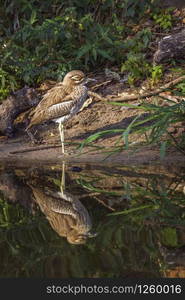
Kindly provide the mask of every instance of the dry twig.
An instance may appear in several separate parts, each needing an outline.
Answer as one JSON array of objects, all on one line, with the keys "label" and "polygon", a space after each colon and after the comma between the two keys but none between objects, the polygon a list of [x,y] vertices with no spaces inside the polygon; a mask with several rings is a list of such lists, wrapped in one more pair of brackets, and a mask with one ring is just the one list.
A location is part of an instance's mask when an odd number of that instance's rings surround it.
[{"label": "dry twig", "polygon": [[[156,95],[169,88],[175,85],[184,80],[185,80],[185,75],[181,76],[176,79],[165,84],[159,88],[158,88],[155,90],[151,91],[147,93],[136,95],[128,95],[124,97],[115,97],[110,100],[119,101],[129,101],[141,99],[149,97]],[[108,95],[107,98],[109,97]]]},{"label": "dry twig", "polygon": [[37,146],[33,147],[24,149],[10,152],[10,154],[16,154],[28,152],[42,150],[44,150],[52,148],[56,148],[61,147],[61,143],[60,145],[51,145],[36,147]]},{"label": "dry twig", "polygon": [[94,92],[89,91],[88,94],[90,96],[95,98],[99,101],[121,101],[132,101],[149,97],[156,95],[177,84],[184,80],[185,80],[185,75],[182,76],[177,78],[152,91],[143,94],[133,95],[119,96],[119,97],[115,95],[109,95],[105,97],[103,97],[98,94]]}]

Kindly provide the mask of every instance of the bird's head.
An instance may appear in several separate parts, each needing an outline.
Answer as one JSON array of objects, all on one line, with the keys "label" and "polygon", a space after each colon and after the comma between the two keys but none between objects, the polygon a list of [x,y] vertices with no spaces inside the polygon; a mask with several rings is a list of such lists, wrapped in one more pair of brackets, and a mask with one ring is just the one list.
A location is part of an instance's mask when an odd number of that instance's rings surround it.
[{"label": "bird's head", "polygon": [[74,70],[69,72],[68,72],[65,76],[63,80],[63,84],[67,86],[75,86],[80,84],[84,82],[85,80],[85,75],[82,71],[78,70]]},{"label": "bird's head", "polygon": [[67,239],[69,243],[74,244],[84,244],[86,243],[88,238],[93,238],[97,236],[97,233],[92,233],[88,232],[81,234],[77,232],[74,230],[73,230],[67,235]]}]

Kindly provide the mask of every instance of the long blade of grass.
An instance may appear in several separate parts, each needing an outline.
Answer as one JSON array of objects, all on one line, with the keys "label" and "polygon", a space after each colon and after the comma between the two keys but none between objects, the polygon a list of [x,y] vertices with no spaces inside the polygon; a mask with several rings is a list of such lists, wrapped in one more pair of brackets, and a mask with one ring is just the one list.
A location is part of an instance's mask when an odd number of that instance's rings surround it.
[{"label": "long blade of grass", "polygon": [[161,143],[160,152],[160,158],[161,160],[164,159],[165,155],[166,155],[166,151],[167,141],[165,141]]},{"label": "long blade of grass", "polygon": [[140,116],[139,115],[135,117],[133,121],[132,121],[124,132],[122,136],[125,143],[125,146],[127,150],[129,145],[128,138],[128,137],[133,125]]},{"label": "long blade of grass", "polygon": [[86,141],[83,141],[80,147],[80,149],[82,149],[84,145],[91,144],[89,143],[93,142],[101,137],[110,133],[112,134],[113,133],[122,133],[123,129],[111,129],[109,130],[101,131],[90,136],[86,139],[84,140]]},{"label": "long blade of grass", "polygon": [[115,215],[113,216],[122,215],[126,215],[130,213],[134,212],[148,208],[152,208],[154,209],[157,207],[154,205],[145,205],[135,208],[130,209],[118,212],[108,214],[107,216],[111,216]]}]

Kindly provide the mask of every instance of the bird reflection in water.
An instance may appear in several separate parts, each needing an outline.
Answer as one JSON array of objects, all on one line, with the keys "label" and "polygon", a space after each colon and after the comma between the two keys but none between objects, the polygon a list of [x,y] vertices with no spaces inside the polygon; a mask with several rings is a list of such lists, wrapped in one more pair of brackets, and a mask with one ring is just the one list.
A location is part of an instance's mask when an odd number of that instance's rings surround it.
[{"label": "bird reflection in water", "polygon": [[59,192],[47,191],[43,188],[31,186],[35,199],[39,206],[41,210],[45,215],[49,222],[51,226],[60,236],[65,237],[70,244],[82,244],[86,243],[87,239],[91,238],[97,235],[91,232],[92,225],[90,217],[87,210],[84,206],[79,200],[77,196],[65,191],[65,166],[64,162],[62,168],[61,191]]}]

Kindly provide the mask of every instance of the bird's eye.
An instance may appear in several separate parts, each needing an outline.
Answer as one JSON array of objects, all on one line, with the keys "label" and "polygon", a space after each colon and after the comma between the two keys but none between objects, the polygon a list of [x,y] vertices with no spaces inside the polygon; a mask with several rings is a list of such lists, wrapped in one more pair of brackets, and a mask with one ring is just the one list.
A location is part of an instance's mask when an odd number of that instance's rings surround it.
[{"label": "bird's eye", "polygon": [[75,75],[70,78],[75,81],[79,81],[83,79],[79,76],[77,75]]}]

